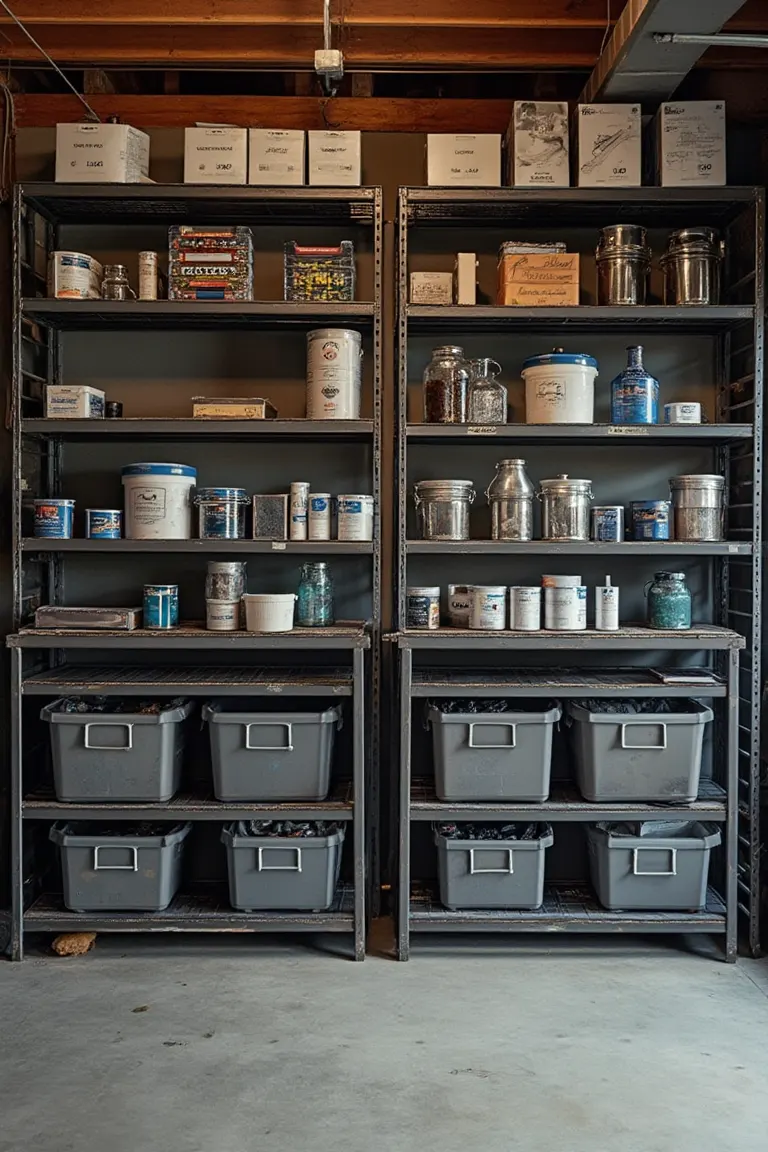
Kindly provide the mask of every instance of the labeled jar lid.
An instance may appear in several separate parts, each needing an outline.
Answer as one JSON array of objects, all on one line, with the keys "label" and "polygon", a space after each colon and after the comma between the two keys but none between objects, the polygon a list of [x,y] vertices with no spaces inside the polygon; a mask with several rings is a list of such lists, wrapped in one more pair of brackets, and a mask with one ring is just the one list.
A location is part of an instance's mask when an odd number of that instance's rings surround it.
[{"label": "labeled jar lid", "polygon": [[724,489],[725,481],[721,475],[713,474],[689,474],[672,477],[669,480],[669,485],[671,490],[706,488],[711,489],[720,490]]},{"label": "labeled jar lid", "polygon": [[593,357],[583,353],[565,353],[562,348],[554,348],[552,352],[530,357],[523,362],[522,371],[534,367],[553,365],[569,365],[590,368],[598,372],[598,363]]}]

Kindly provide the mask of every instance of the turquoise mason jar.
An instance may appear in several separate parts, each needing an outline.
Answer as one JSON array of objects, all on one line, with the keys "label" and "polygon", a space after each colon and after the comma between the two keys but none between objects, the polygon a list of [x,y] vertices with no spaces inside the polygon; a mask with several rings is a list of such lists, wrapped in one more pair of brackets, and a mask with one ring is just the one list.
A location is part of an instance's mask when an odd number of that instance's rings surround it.
[{"label": "turquoise mason jar", "polygon": [[299,627],[321,627],[334,625],[334,589],[327,563],[323,562],[302,564],[298,594],[297,615],[296,622]]},{"label": "turquoise mason jar", "polygon": [[686,584],[684,572],[656,572],[653,580],[646,587],[648,606],[647,618],[649,627],[661,630],[686,630],[691,628],[691,609],[692,599],[690,590]]}]

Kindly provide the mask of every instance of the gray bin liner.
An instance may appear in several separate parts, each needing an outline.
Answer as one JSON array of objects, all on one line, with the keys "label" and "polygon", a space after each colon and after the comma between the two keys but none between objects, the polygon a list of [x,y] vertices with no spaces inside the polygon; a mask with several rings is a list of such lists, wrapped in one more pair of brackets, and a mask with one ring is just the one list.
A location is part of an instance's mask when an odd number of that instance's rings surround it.
[{"label": "gray bin liner", "polygon": [[537,840],[486,841],[473,839],[448,839],[435,828],[434,837],[438,850],[438,876],[441,902],[450,909],[536,909],[543,903],[545,850],[552,845],[554,837],[550,825],[539,825],[540,835]]},{"label": "gray bin liner", "polygon": [[716,827],[696,822],[649,821],[636,826],[601,824],[587,827],[587,838],[592,882],[600,903],[610,910],[702,910],[706,905],[706,893],[711,849],[721,843],[721,833]]},{"label": "gray bin liner", "polygon": [[329,909],[333,902],[340,869],[345,832],[343,828],[326,837],[262,837],[237,834],[237,823],[223,827],[221,838],[227,849],[230,902],[234,908],[245,911],[268,910],[320,911]]},{"label": "gray bin liner", "polygon": [[231,802],[319,801],[327,797],[330,785],[332,756],[336,729],[341,726],[341,711],[337,706],[318,713],[290,713],[229,711],[218,702],[204,704],[202,715],[209,725],[214,794],[218,800]]},{"label": "gray bin liner", "polygon": [[570,737],[575,757],[577,782],[583,798],[597,802],[692,802],[698,795],[704,732],[704,728],[714,717],[711,709],[694,701],[686,701],[687,711],[653,714],[622,715],[593,712],[578,703],[567,703],[567,715],[571,718]]},{"label": "gray bin liner", "polygon": [[60,700],[43,707],[40,716],[50,727],[54,786],[57,800],[76,803],[93,801],[118,802],[163,802],[169,800],[178,789],[181,782],[186,720],[193,709],[192,701],[152,716],[133,713],[66,713],[57,711]]},{"label": "gray bin liner", "polygon": [[161,911],[168,907],[180,885],[183,843],[193,826],[189,823],[171,826],[165,835],[104,835],[83,833],[71,824],[56,823],[49,832],[49,839],[60,847],[64,903],[71,911]]},{"label": "gray bin liner", "polygon": [[427,716],[432,732],[435,774],[435,789],[438,799],[446,801],[466,800],[544,802],[549,797],[553,726],[561,719],[561,709],[554,704],[539,711],[512,711],[501,713],[444,713],[437,707],[430,707]]}]

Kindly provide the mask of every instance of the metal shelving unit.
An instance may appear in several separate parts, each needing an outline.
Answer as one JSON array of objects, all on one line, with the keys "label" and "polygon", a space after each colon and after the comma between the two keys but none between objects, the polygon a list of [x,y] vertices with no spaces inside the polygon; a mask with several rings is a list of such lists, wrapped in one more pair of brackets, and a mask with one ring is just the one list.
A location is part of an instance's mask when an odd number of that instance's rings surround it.
[{"label": "metal shelving unit", "polygon": [[[399,658],[400,790],[395,819],[398,846],[397,941],[399,958],[408,959],[412,932],[700,932],[722,937],[726,959],[735,959],[740,923],[753,950],[759,942],[759,792],[758,747],[760,688],[762,414],[765,213],[763,191],[755,188],[590,190],[460,190],[404,188],[400,191],[398,261],[398,564],[395,579]],[[426,700],[500,696],[547,699],[642,697],[711,699],[715,712],[710,771],[703,775],[698,799],[691,805],[595,804],[583,800],[569,780],[555,779],[545,804],[443,803],[436,799],[420,717]],[[440,905],[433,878],[433,852],[423,833],[433,820],[540,820],[554,823],[556,835],[580,835],[580,823],[644,819],[703,819],[723,825],[725,839],[711,870],[707,909],[701,913],[610,913],[599,905],[578,870],[579,845],[568,839],[571,863],[548,877],[544,905],[534,912],[450,911]],[[415,539],[409,495],[416,480],[441,476],[489,478],[500,455],[529,455],[538,463],[534,479],[567,470],[573,475],[621,476],[715,470],[725,475],[729,506],[727,541],[720,543],[664,542],[581,544],[491,542],[487,539],[442,543]],[[421,424],[420,381],[430,342],[468,345],[473,356],[492,355],[506,365],[505,382],[515,379],[515,361],[546,347],[546,336],[565,344],[573,333],[580,338],[571,350],[599,347],[614,357],[618,338],[633,343],[647,335],[660,356],[668,340],[696,342],[698,371],[709,377],[710,421],[697,426],[617,427],[605,422],[605,403],[590,426],[540,426],[515,423],[497,427]],[[727,247],[722,305],[707,307],[596,307],[593,301],[569,308],[437,307],[408,304],[409,272],[450,267],[455,250],[479,252],[481,289],[492,296],[496,248],[503,239],[569,237],[569,250],[582,252],[582,300],[589,301],[589,263],[599,226],[621,221],[642,223],[651,231],[654,251],[673,228],[706,222],[723,230]],[[622,626],[618,633],[480,633],[443,627],[437,632],[408,631],[405,625],[407,584],[536,583],[535,571],[571,571],[570,558],[601,574],[612,563],[639,619],[643,609],[637,589],[656,567],[683,567],[693,580],[700,623],[684,634],[658,633],[640,625]],[[715,678],[708,686],[664,685],[646,665],[680,671],[696,660]],[[611,372],[601,375],[596,392],[605,394]],[[604,489],[595,502],[623,502]]]},{"label": "metal shelving unit", "polygon": [[[12,910],[10,952],[16,960],[23,956],[25,933],[44,931],[330,931],[350,934],[356,960],[363,960],[369,896],[376,883],[377,743],[381,561],[380,473],[381,437],[382,196],[379,188],[345,189],[31,184],[17,187],[14,199],[13,415],[15,480],[13,518],[15,634],[7,638],[11,653]],[[130,697],[217,696],[322,702],[346,699],[348,723],[328,800],[317,803],[226,804],[213,799],[209,785],[196,780],[164,804],[68,804],[55,800],[45,776],[45,745],[36,726],[37,703],[67,693]],[[259,445],[260,475],[298,444],[308,470],[330,444],[356,463],[347,466],[377,499],[373,542],[58,540],[24,537],[24,502],[30,494],[66,495],[70,467],[87,476],[90,466],[113,469],[119,453],[136,451],[153,441],[152,458],[163,459],[161,445],[187,444],[194,461],[221,445]],[[336,423],[289,418],[258,422],[133,415],[117,420],[50,420],[43,415],[46,384],[72,381],[68,340],[118,341],[125,332],[135,342],[167,333],[170,342],[205,333],[232,333],[231,339],[302,341],[306,330],[329,326],[352,326],[362,331],[368,362],[363,419]],[[237,819],[270,818],[343,820],[350,829],[348,855],[333,906],[323,913],[239,913],[229,906],[220,865],[212,878],[196,875],[163,913],[74,913],[63,908],[56,873],[37,833],[53,820],[163,820],[193,820],[196,831]],[[276,289],[278,253],[294,229],[327,229],[352,234],[365,262],[365,301],[348,304],[255,302],[99,301],[54,300],[43,297],[47,252],[86,244],[85,236],[131,253],[142,247],[158,247],[170,223],[245,224],[258,228],[274,255],[270,281]],[[32,612],[39,603],[74,603],[90,569],[100,586],[130,565],[177,564],[182,575],[203,571],[207,557],[258,555],[273,574],[304,554],[340,559],[342,578],[338,607],[364,607],[363,617],[322,630],[298,629],[286,634],[215,633],[190,620],[174,631],[97,632],[30,628]]]}]

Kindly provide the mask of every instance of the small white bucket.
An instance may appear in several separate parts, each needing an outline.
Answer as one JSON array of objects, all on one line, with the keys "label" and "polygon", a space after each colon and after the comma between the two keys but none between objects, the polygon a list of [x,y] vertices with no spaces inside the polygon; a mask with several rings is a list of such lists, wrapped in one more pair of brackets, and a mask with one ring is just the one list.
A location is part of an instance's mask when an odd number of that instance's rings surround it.
[{"label": "small white bucket", "polygon": [[338,540],[343,541],[373,541],[374,500],[373,496],[356,494],[343,494],[338,496]]},{"label": "small white bucket", "polygon": [[580,354],[568,354],[557,348],[553,353],[529,358],[524,363],[521,374],[525,382],[526,396],[526,424],[591,424],[594,419],[594,380],[598,373],[596,361],[592,357]]},{"label": "small white bucket", "polygon": [[509,629],[516,631],[539,631],[541,626],[541,588],[532,586],[514,586],[509,588]]},{"label": "small white bucket", "polygon": [[545,629],[555,631],[578,631],[585,630],[587,626],[587,586],[579,587],[545,587],[544,592],[544,605]]},{"label": "small white bucket", "polygon": [[246,619],[246,630],[250,632],[287,632],[293,629],[296,594],[245,594],[243,597]]},{"label": "small white bucket", "polygon": [[234,602],[215,600],[206,600],[206,630],[223,631],[237,631],[240,627],[241,605],[239,601]]},{"label": "small white bucket", "polygon": [[141,462],[129,465],[122,469],[125,504],[125,539],[157,540],[190,539],[192,534],[192,507],[191,494],[196,482],[196,468],[187,465],[168,463]]},{"label": "small white bucket", "polygon": [[471,586],[471,599],[472,603],[469,627],[476,630],[504,630],[506,626],[506,612],[507,586]]}]

